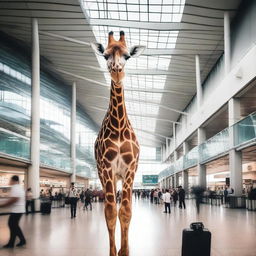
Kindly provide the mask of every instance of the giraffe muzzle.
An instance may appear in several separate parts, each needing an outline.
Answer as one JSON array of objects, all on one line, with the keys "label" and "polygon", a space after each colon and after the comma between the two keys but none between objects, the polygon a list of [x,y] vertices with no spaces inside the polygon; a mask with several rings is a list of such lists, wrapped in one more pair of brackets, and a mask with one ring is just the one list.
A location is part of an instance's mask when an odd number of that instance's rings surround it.
[{"label": "giraffe muzzle", "polygon": [[118,73],[122,72],[122,68],[114,68],[113,67],[112,72],[117,73]]}]

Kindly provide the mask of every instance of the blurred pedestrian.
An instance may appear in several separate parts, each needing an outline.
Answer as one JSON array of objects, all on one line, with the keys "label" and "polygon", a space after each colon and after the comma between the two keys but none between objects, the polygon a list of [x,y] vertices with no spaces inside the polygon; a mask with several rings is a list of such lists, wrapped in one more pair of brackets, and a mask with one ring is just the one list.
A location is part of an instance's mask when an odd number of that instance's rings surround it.
[{"label": "blurred pedestrian", "polygon": [[75,218],[76,217],[76,213],[77,205],[78,197],[77,188],[76,190],[75,185],[73,181],[69,190],[69,191],[68,195],[70,203],[71,214],[71,218]]},{"label": "blurred pedestrian", "polygon": [[176,189],[173,189],[172,196],[174,204],[174,206],[175,208],[178,200],[178,194]]},{"label": "blurred pedestrian", "polygon": [[88,188],[85,193],[85,201],[84,208],[82,209],[86,210],[84,209],[88,210],[87,206],[90,205],[90,210],[92,210],[92,202],[91,204],[92,198],[92,190],[91,192]]},{"label": "blurred pedestrian", "polygon": [[168,189],[166,189],[166,191],[163,195],[163,200],[165,205],[165,209],[164,213],[167,213],[167,209],[169,214],[171,213],[170,204],[171,200],[171,196]]},{"label": "blurred pedestrian", "polygon": [[191,188],[191,193],[194,194],[196,202],[197,215],[198,214],[200,213],[200,205],[202,202],[203,195],[205,190],[203,187],[197,186],[195,186]]},{"label": "blurred pedestrian", "polygon": [[30,208],[30,212],[33,213],[34,213],[35,209],[34,211],[34,202],[32,190],[31,188],[28,188],[26,194],[26,214],[30,213],[29,212],[29,206]]},{"label": "blurred pedestrian", "polygon": [[182,205],[184,209],[186,209],[185,200],[185,190],[181,187],[183,186],[179,186],[178,189],[179,204],[179,208],[182,209]]},{"label": "blurred pedestrian", "polygon": [[20,247],[26,244],[26,240],[20,227],[19,224],[21,218],[23,213],[25,212],[25,192],[21,185],[20,186],[19,177],[15,175],[11,177],[10,183],[11,187],[10,198],[4,203],[0,205],[0,207],[12,206],[11,207],[11,213],[9,217],[8,224],[10,232],[10,237],[9,242],[5,245],[2,247],[7,248],[13,248],[14,246],[16,237],[17,237],[21,240],[20,241],[16,246]]}]

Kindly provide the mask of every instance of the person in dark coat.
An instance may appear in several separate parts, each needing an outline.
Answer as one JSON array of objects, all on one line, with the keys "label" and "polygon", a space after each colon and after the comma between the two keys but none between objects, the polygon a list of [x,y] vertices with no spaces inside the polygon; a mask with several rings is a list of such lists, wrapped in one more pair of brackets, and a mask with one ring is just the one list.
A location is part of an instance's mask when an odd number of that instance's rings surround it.
[{"label": "person in dark coat", "polygon": [[178,194],[176,190],[177,189],[173,189],[172,196],[174,204],[174,208],[176,206],[178,199]]},{"label": "person in dark coat", "polygon": [[191,189],[192,194],[194,194],[196,203],[197,214],[201,213],[200,212],[200,205],[202,202],[203,195],[205,190],[203,187],[197,186],[193,186]]},{"label": "person in dark coat", "polygon": [[82,208],[87,210],[87,206],[90,205],[90,210],[92,210],[92,203],[91,205],[92,197],[92,190],[91,192],[88,188],[85,193],[85,201],[84,208]]},{"label": "person in dark coat", "polygon": [[185,200],[185,190],[181,187],[183,186],[179,186],[178,189],[179,204],[179,208],[182,209],[182,205],[184,209],[186,209]]}]

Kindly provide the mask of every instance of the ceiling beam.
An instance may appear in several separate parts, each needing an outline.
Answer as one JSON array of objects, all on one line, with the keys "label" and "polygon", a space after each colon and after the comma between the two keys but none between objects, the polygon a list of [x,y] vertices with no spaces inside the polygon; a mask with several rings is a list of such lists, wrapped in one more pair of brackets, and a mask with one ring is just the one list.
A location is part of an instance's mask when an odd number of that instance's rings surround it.
[{"label": "ceiling beam", "polygon": [[[158,121],[173,123],[181,125],[180,124],[182,123],[179,122],[173,121],[166,119],[156,117],[158,116],[148,115],[132,114],[129,113],[129,116],[140,117],[154,119]],[[106,109],[100,108],[99,107],[89,106],[90,109],[95,109],[93,110],[104,112],[106,113]]]},{"label": "ceiling beam", "polygon": [[[126,68],[125,71],[126,74],[133,75],[169,75],[177,74],[177,72],[171,72],[166,70],[156,69],[132,69]],[[109,73],[110,72],[106,69],[108,68],[103,68],[95,66],[89,65],[79,65],[81,66],[85,68],[86,68],[102,72],[107,73]],[[195,74],[194,70],[192,68],[190,72],[191,74]],[[184,71],[177,71],[181,73]],[[186,70],[186,73],[188,73],[188,72]]]},{"label": "ceiling beam", "polygon": [[[188,115],[188,113],[175,109],[165,106],[161,104],[159,104],[155,102],[140,100],[133,99],[127,98],[125,98],[125,101],[132,102],[148,104],[160,107],[161,108],[171,111],[179,113],[179,114]],[[85,97],[89,97],[90,98],[95,97],[104,99],[108,101],[109,101],[109,98],[104,96],[94,95],[92,95],[86,94]]]},{"label": "ceiling beam", "polygon": [[121,20],[107,19],[102,19],[90,18],[89,22],[93,27],[93,25],[100,26],[108,26],[126,28],[144,29],[148,30],[165,31],[198,31],[217,32],[221,35],[222,34],[224,29],[222,25],[197,24],[190,22],[154,22],[132,21]]},{"label": "ceiling beam", "polygon": [[[165,55],[169,55],[167,56],[174,55],[194,55],[198,54],[203,55],[219,55],[224,52],[222,51],[224,50],[209,49],[205,49],[203,50],[198,48],[198,49],[192,48],[194,49],[181,49],[172,48],[168,49],[146,49],[143,53],[142,55],[150,56]],[[81,40],[74,39],[70,37],[60,35],[43,31],[39,31],[40,34],[60,39],[62,39],[65,41],[70,41],[70,42],[82,45],[90,46],[90,42],[86,42]]]},{"label": "ceiling beam", "polygon": [[53,33],[47,32],[41,30],[40,29],[39,34],[48,36],[56,38],[65,40],[66,41],[73,42],[71,43],[76,43],[82,45],[90,46],[90,43],[88,42],[83,41],[79,40],[64,36]]},{"label": "ceiling beam", "polygon": [[146,133],[156,136],[157,136],[167,139],[165,138],[172,139],[170,137],[166,136],[163,135],[158,133],[152,132],[145,130],[137,128],[134,128],[134,130],[140,131]]},{"label": "ceiling beam", "polygon": [[[129,91],[145,92],[156,93],[161,93],[161,94],[165,93],[178,94],[180,95],[191,96],[191,94],[180,92],[172,90],[168,90],[162,89],[164,90],[158,89],[150,89],[150,90],[135,88],[127,88],[124,90]],[[87,78],[83,76],[78,75],[64,70],[63,69],[55,68],[55,70],[59,72],[76,78],[99,85],[103,87],[110,88],[110,86],[104,83],[94,80]]]}]

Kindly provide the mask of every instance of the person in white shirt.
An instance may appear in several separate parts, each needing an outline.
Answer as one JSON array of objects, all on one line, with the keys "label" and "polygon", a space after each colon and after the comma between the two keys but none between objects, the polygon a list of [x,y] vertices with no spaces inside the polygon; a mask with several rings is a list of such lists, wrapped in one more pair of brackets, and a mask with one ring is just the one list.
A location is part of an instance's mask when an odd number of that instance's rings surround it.
[{"label": "person in white shirt", "polygon": [[68,196],[70,201],[71,217],[71,218],[75,218],[76,216],[76,210],[77,206],[78,196],[77,190],[74,185],[74,182],[72,182],[70,187]]},{"label": "person in white shirt", "polygon": [[164,213],[167,213],[167,208],[168,210],[169,215],[171,212],[170,206],[171,198],[171,194],[170,194],[168,189],[166,189],[166,191],[163,195],[163,200],[165,205],[165,209]]},{"label": "person in white shirt", "polygon": [[20,241],[16,246],[20,247],[26,244],[26,240],[21,229],[19,225],[19,222],[22,216],[22,215],[25,211],[25,192],[19,182],[19,178],[17,175],[13,175],[10,181],[11,188],[10,199],[9,199],[4,203],[0,205],[0,207],[1,207],[11,206],[11,213],[9,217],[8,224],[10,231],[10,237],[9,242],[3,247],[6,248],[13,248],[15,241],[17,235],[20,240]]}]

